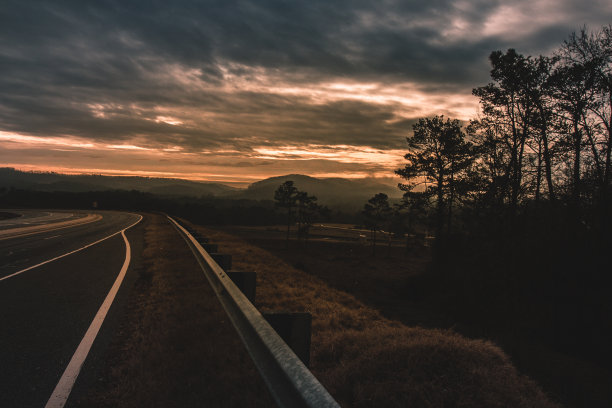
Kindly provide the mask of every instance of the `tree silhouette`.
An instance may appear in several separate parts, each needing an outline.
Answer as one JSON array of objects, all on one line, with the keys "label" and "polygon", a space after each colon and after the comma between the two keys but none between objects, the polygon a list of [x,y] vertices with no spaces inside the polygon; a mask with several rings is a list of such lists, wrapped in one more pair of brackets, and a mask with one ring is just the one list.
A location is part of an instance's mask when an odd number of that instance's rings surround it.
[{"label": "tree silhouette", "polygon": [[292,221],[293,209],[297,206],[298,193],[298,189],[294,185],[293,181],[288,180],[281,184],[275,192],[274,195],[275,205],[278,207],[285,208],[287,212],[287,224],[286,247],[288,248],[289,244],[290,228]]},{"label": "tree silhouette", "polygon": [[318,204],[316,196],[309,196],[307,192],[299,191],[297,193],[297,211],[298,233],[298,238],[307,241],[309,234],[310,228],[317,217],[327,210]]},{"label": "tree silhouette", "polygon": [[503,188],[502,195],[510,204],[511,218],[515,215],[522,194],[526,193],[525,182],[525,166],[532,152],[536,152],[536,196],[539,200],[543,166],[549,199],[554,202],[556,195],[553,179],[553,158],[551,136],[553,112],[553,102],[551,98],[551,85],[550,70],[556,59],[541,56],[537,58],[525,57],[511,48],[505,53],[498,51],[492,52],[489,58],[492,66],[491,75],[493,82],[473,90],[473,94],[479,97],[484,115],[482,125],[495,128],[495,135],[502,143],[496,146],[507,159],[503,161],[504,170],[502,177],[496,180],[504,182],[496,186]]},{"label": "tree silhouette", "polygon": [[600,223],[605,229],[610,221],[607,216],[610,199],[610,186],[612,179],[612,25],[608,25],[597,31],[590,31],[584,28],[578,33],[572,33],[558,52],[562,64],[557,69],[557,78],[560,83],[557,89],[557,96],[561,109],[570,115],[574,137],[574,176],[573,201],[577,202],[581,193],[579,181],[581,169],[581,154],[580,149],[583,135],[590,154],[589,166],[592,170],[588,176],[594,181],[600,213]]},{"label": "tree silhouette", "polygon": [[391,206],[389,205],[388,196],[383,193],[378,193],[368,200],[368,201],[364,206],[362,213],[364,216],[366,226],[370,229],[372,250],[373,255],[375,255],[376,249],[376,232],[384,225],[388,222],[392,212]]},{"label": "tree silhouette", "polygon": [[412,192],[418,187],[424,186],[423,194],[435,198],[436,218],[435,228],[437,239],[442,233],[446,222],[447,232],[451,230],[453,207],[459,191],[458,186],[465,180],[468,167],[472,164],[475,158],[473,145],[465,140],[465,135],[458,120],[445,119],[442,115],[431,118],[420,119],[413,127],[414,134],[406,138],[410,151],[404,156],[408,163],[404,168],[396,170],[397,174],[409,182],[399,186],[403,191]]}]

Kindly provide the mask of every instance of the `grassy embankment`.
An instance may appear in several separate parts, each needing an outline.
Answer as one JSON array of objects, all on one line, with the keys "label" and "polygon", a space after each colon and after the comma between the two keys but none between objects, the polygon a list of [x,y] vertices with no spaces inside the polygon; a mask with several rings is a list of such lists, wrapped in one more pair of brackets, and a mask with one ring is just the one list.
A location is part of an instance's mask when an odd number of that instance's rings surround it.
[{"label": "grassy embankment", "polygon": [[[216,230],[199,228],[200,232],[220,245],[223,251],[232,254],[234,269],[257,272],[257,291],[256,306],[263,311],[307,311],[313,314],[311,362],[312,371],[343,406],[367,407],[432,407],[453,406],[476,407],[550,407],[555,406],[533,381],[519,374],[503,351],[492,343],[481,340],[470,340],[451,331],[411,327],[384,317],[378,312],[345,292],[334,289],[320,279],[292,266],[278,257],[235,236]],[[377,291],[376,279],[374,275],[364,283],[364,290]]]},{"label": "grassy embankment", "polygon": [[100,380],[83,399],[70,405],[84,407],[269,407],[271,400],[255,368],[190,251],[183,240],[163,216],[149,214],[145,231],[145,246],[138,278],[132,290],[120,329],[112,341]]},{"label": "grassy embankment", "polygon": [[[507,283],[499,269],[492,268],[476,279],[467,279],[450,260],[445,264],[446,271],[430,267],[428,252],[425,248],[412,247],[408,254],[399,246],[387,248],[381,244],[374,259],[368,247],[334,238],[335,231],[330,235],[319,234],[318,238],[309,242],[306,248],[294,241],[285,250],[284,233],[270,228],[225,227],[232,233],[246,238],[250,242],[271,252],[297,268],[320,278],[328,285],[352,294],[362,302],[380,311],[385,317],[400,321],[406,325],[453,330],[471,338],[486,338],[501,346],[518,368],[535,380],[556,400],[569,407],[609,407],[612,400],[611,375],[601,352],[599,361],[592,361],[581,355],[588,351],[593,355],[606,349],[576,347],[573,352],[557,348],[540,334],[551,324],[548,317],[542,317],[542,307],[554,308],[554,298],[542,297],[540,303],[519,303],[520,297],[508,297]],[[568,339],[588,339],[602,342],[602,333],[594,326],[590,331],[558,332],[552,333]],[[516,291],[520,293],[529,291],[526,285]],[[519,270],[511,272],[511,276],[526,272]],[[521,282],[534,284],[532,279]],[[494,305],[504,305],[503,311]],[[553,278],[548,281],[552,283],[558,282]],[[567,316],[560,312],[560,318]]]}]

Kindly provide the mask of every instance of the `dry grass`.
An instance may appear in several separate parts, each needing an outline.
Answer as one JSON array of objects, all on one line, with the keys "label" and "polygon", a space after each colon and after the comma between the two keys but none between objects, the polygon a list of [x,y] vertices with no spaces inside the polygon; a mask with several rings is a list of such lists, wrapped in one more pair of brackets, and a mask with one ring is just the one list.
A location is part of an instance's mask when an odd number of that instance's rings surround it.
[{"label": "dry grass", "polygon": [[555,407],[534,382],[519,374],[502,350],[490,342],[468,339],[450,331],[432,330],[406,326],[398,322],[384,318],[378,311],[365,305],[347,293],[331,288],[318,278],[297,269],[270,253],[247,243],[238,237],[215,230],[200,228],[201,233],[220,245],[220,251],[233,254],[233,269],[257,272],[257,307],[263,311],[273,310],[306,311],[313,314],[311,362],[312,371],[343,406],[368,407]]},{"label": "dry grass", "polygon": [[126,314],[121,324],[121,329],[112,343],[102,381],[76,406],[87,407],[266,407],[273,404],[250,359],[186,244],[164,216],[150,215],[145,231],[145,245],[139,278],[132,291]]},{"label": "dry grass", "polygon": [[[499,310],[487,307],[488,301],[475,295],[470,297],[457,295],[466,288],[439,281],[448,277],[432,274],[428,248],[413,246],[407,254],[402,248],[394,247],[389,250],[382,244],[374,259],[368,249],[355,242],[339,242],[330,233],[308,243],[306,247],[293,240],[286,250],[283,231],[276,232],[260,227],[225,226],[222,230],[245,239],[250,243],[267,250],[298,269],[320,278],[328,285],[353,295],[367,305],[379,311],[387,318],[399,321],[407,325],[434,328],[445,330],[450,328],[470,338],[486,338],[503,347],[515,366],[535,380],[557,401],[571,407],[612,407],[612,376],[602,359],[595,362],[556,349],[538,340],[538,335],[532,330],[524,329],[526,319],[536,320],[537,309],[514,310],[514,320],[500,317]],[[575,336],[587,336],[600,339],[604,337],[594,333],[575,332]],[[471,307],[466,309],[466,300]]]}]

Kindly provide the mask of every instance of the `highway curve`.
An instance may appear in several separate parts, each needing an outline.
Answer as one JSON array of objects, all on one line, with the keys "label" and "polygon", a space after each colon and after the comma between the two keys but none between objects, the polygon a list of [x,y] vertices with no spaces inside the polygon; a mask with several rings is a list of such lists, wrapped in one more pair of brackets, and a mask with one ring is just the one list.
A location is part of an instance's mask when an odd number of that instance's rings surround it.
[{"label": "highway curve", "polygon": [[[120,272],[127,272],[126,282],[130,282],[134,265],[127,256],[128,252],[138,255],[142,244],[142,231],[138,226],[128,229],[124,235],[120,232],[140,221],[141,215],[115,212],[98,212],[23,211],[21,217],[0,221],[0,325],[1,329],[0,342],[0,407],[58,407],[63,405],[73,383],[64,373],[87,332],[91,335],[94,317],[99,320],[101,307],[105,301],[110,307],[109,317],[115,316],[120,303],[106,298],[113,287],[120,288],[118,298],[126,297],[126,284],[121,285]],[[114,323],[104,320],[106,311],[102,316],[100,332],[93,333],[93,355],[99,343],[103,343]],[[95,363],[95,357],[88,356],[79,377],[87,377],[88,367]],[[73,363],[68,376],[79,375],[80,362]]]}]

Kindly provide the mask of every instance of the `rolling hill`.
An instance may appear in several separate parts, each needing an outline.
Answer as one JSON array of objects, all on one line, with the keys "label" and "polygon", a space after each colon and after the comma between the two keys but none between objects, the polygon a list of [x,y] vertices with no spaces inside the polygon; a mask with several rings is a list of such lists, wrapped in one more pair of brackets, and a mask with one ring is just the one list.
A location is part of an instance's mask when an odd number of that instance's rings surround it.
[{"label": "rolling hill", "polygon": [[222,184],[191,181],[187,180],[124,176],[80,175],[72,175],[38,172],[25,172],[9,168],[0,168],[0,188],[13,188],[48,192],[57,191],[78,192],[120,190],[137,190],[163,196],[177,197],[182,196],[196,197],[209,196],[228,199],[273,200],[275,190],[285,181],[292,180],[297,188],[317,197],[320,204],[351,211],[361,209],[366,201],[375,194],[382,192],[386,194],[393,200],[401,198],[401,191],[391,184],[372,179],[316,178],[304,175],[293,174],[269,178],[253,183],[243,190]]},{"label": "rolling hill", "polygon": [[234,192],[236,188],[218,183],[208,183],[177,179],[152,178],[144,177],[119,176],[85,175],[70,175],[55,173],[25,172],[9,168],[0,168],[0,187],[26,189],[40,191],[62,191],[75,192],[121,190],[134,190],[167,196],[217,196],[224,195]]},{"label": "rolling hill", "polygon": [[403,194],[397,187],[372,179],[317,178],[296,174],[291,174],[282,176],[268,178],[251,184],[247,189],[239,190],[230,196],[234,197],[260,200],[264,199],[273,200],[274,192],[284,181],[292,180],[297,188],[317,197],[319,203],[334,207],[342,207],[346,209],[359,209],[363,207],[364,203],[376,193],[385,193],[392,199],[399,199]]}]

